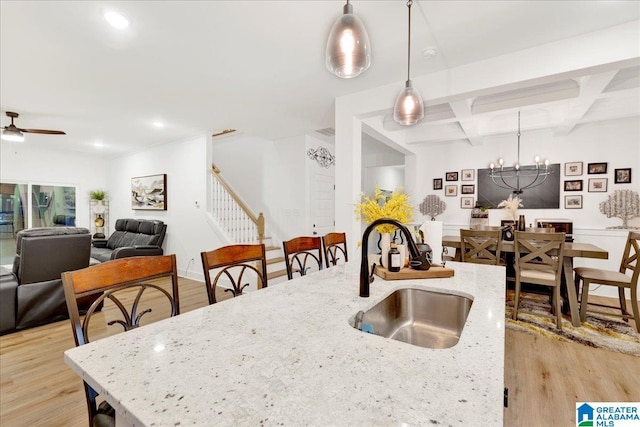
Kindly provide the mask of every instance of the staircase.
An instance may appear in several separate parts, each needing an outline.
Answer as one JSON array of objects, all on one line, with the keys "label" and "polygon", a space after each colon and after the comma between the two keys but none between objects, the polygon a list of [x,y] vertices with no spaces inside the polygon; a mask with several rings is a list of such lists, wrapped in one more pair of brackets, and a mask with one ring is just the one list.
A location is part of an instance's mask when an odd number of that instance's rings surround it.
[{"label": "staircase", "polygon": [[265,221],[262,211],[256,217],[242,200],[222,177],[219,169],[213,163],[211,168],[212,176],[212,206],[211,213],[214,219],[226,235],[229,244],[248,244],[265,243],[267,266],[267,278],[269,285],[287,280],[285,259],[283,255],[283,249],[280,242],[275,242],[273,237],[265,236]]},{"label": "staircase", "polygon": [[[285,259],[283,255],[283,250],[282,246],[276,246],[272,244],[265,244],[267,263],[267,275],[268,283],[271,284],[279,283],[288,279],[286,269]],[[273,240],[270,237],[269,240]]]}]

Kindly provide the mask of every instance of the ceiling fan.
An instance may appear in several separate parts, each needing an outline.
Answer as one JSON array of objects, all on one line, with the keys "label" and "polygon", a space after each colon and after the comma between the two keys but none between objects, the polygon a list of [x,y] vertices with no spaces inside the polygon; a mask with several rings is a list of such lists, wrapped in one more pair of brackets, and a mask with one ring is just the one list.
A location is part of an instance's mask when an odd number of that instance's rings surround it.
[{"label": "ceiling fan", "polygon": [[2,139],[12,141],[20,142],[24,141],[24,137],[23,133],[36,133],[41,134],[62,135],[66,135],[66,133],[62,131],[52,130],[30,129],[25,129],[19,128],[14,125],[14,118],[20,117],[18,113],[6,111],[6,115],[11,118],[11,124],[3,127],[2,134]]}]

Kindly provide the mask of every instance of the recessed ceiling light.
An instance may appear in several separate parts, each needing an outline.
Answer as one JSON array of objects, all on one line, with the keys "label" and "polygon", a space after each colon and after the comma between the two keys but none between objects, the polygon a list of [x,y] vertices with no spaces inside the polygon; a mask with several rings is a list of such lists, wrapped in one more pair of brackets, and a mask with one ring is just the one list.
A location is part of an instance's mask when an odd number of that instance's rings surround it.
[{"label": "recessed ceiling light", "polygon": [[93,143],[94,147],[99,148],[103,148],[104,146],[104,144],[102,142],[98,141]]},{"label": "recessed ceiling light", "polygon": [[164,128],[164,123],[158,121],[154,121],[156,122],[153,122],[153,126],[157,128]]},{"label": "recessed ceiling light", "polygon": [[106,11],[103,15],[104,17],[110,25],[117,29],[122,30],[129,26],[129,21],[122,15],[116,12],[112,11]]}]

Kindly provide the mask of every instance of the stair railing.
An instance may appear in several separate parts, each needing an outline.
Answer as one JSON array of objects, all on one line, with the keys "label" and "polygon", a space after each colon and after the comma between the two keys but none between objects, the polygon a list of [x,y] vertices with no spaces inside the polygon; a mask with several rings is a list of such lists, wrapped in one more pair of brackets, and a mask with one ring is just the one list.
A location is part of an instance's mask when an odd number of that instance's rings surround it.
[{"label": "stair railing", "polygon": [[220,225],[230,236],[233,241],[237,243],[248,243],[255,242],[256,237],[261,244],[265,237],[265,223],[262,211],[256,216],[250,210],[229,185],[221,176],[220,170],[212,163],[211,170],[213,178],[212,183],[212,215],[218,221]]}]

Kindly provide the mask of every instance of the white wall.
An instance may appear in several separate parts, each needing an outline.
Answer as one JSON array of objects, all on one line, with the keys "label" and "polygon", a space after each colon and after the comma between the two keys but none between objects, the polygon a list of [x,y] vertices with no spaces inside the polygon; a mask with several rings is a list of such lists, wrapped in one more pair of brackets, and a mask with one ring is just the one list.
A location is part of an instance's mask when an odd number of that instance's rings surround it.
[{"label": "white wall", "polygon": [[[621,219],[609,218],[599,212],[599,204],[617,189],[627,189],[640,190],[640,123],[636,117],[612,121],[591,123],[577,126],[568,136],[556,137],[548,131],[523,132],[521,138],[521,160],[523,164],[531,164],[536,154],[543,158],[549,158],[551,163],[561,163],[560,194],[560,209],[541,209],[529,210],[525,207],[518,211],[524,215],[529,223],[536,218],[568,218],[573,220],[575,229],[600,229],[621,224]],[[458,197],[445,197],[443,190],[434,191],[432,186],[433,178],[444,178],[446,172],[467,169],[487,168],[489,163],[502,156],[508,166],[517,159],[517,135],[498,137],[486,137],[484,145],[474,146],[467,143],[456,143],[418,150],[418,194],[415,198],[420,200],[429,194],[439,195],[447,204],[447,210],[437,218],[450,225],[468,226],[471,210],[460,208],[460,184],[477,184],[477,180],[443,183],[458,185]],[[608,193],[587,192],[589,178],[608,178]],[[632,184],[614,184],[614,172],[615,168],[632,168]],[[564,163],[582,161],[584,165],[583,176],[564,177]],[[583,209],[564,209],[564,194],[583,196]],[[587,163],[608,162],[608,171],[606,175],[587,175]],[[563,181],[583,179],[583,192],[563,192]],[[491,225],[499,225],[504,213],[499,210],[490,210],[490,221]],[[631,225],[640,226],[640,218],[636,218]]]},{"label": "white wall", "polygon": [[52,150],[33,149],[30,145],[27,138],[25,142],[19,143],[4,141],[0,142],[0,181],[14,183],[29,183],[64,185],[76,186],[76,226],[90,228],[89,191],[97,189],[107,189],[107,171],[108,160],[98,152],[94,156],[78,153],[55,150],[55,142],[52,138]]},{"label": "white wall", "polygon": [[[113,230],[116,218],[156,219],[164,221],[168,226],[164,244],[164,254],[176,254],[179,274],[198,280],[203,280],[200,252],[217,248],[223,245],[207,222],[206,212],[207,186],[210,170],[207,158],[207,137],[203,135],[199,138],[158,146],[146,151],[109,160],[108,187],[110,206],[110,230]],[[130,201],[131,177],[167,173],[167,211],[132,210]]]},{"label": "white wall", "polygon": [[[363,167],[363,177],[362,179],[363,191],[366,195],[373,196],[376,186],[380,186],[380,189],[394,191],[398,189],[398,187],[404,187],[405,179],[404,168],[404,164],[400,165],[394,166],[366,167]],[[413,199],[412,202],[413,204],[420,202]]]},{"label": "white wall", "polygon": [[306,143],[304,135],[275,141],[254,137],[241,135],[233,138],[214,139],[211,144],[211,159],[221,171],[221,174],[254,213],[263,212],[266,224],[268,237],[274,237],[273,245],[280,246],[282,241],[307,233],[306,191],[307,187],[305,167],[305,151]]}]

